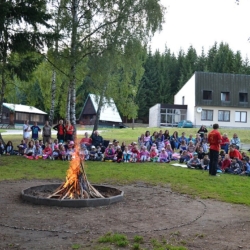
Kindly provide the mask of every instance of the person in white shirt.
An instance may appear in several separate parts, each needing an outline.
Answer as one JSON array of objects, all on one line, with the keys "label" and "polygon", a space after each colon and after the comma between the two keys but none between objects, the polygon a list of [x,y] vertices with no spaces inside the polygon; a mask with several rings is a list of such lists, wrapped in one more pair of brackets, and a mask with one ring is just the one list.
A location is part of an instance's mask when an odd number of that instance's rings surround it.
[{"label": "person in white shirt", "polygon": [[23,129],[23,139],[25,140],[26,144],[27,144],[30,137],[30,133],[31,129],[30,130],[29,120],[27,120],[24,122]]}]

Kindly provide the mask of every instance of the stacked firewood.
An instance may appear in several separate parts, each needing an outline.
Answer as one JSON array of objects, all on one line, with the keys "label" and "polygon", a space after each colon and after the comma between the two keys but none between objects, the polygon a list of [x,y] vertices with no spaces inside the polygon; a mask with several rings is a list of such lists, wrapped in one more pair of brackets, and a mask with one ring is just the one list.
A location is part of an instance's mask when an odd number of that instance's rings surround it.
[{"label": "stacked firewood", "polygon": [[67,172],[66,181],[59,186],[54,192],[54,193],[48,196],[48,198],[59,199],[63,200],[64,199],[79,199],[100,198],[104,198],[104,196],[95,188],[90,184],[87,178],[83,164],[82,160],[78,157],[73,157],[72,161],[70,162],[70,166]]}]

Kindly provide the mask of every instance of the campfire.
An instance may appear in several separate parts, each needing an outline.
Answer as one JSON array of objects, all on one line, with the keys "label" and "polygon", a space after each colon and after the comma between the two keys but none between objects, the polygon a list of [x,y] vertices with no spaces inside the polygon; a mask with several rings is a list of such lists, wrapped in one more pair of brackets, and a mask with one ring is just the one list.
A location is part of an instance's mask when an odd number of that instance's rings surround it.
[{"label": "campfire", "polygon": [[52,194],[47,197],[50,198],[63,200],[66,199],[78,199],[101,198],[105,198],[100,192],[89,183],[84,167],[84,158],[80,156],[79,152],[79,148],[77,144],[74,145],[76,145],[74,154],[72,156],[72,160],[71,158],[69,169],[67,170],[66,181],[59,186]]}]

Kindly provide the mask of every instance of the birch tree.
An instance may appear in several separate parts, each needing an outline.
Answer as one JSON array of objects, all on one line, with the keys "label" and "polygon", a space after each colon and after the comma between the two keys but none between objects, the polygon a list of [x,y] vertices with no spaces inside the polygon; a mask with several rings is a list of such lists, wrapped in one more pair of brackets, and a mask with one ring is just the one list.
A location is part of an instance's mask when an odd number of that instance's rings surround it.
[{"label": "birch tree", "polygon": [[69,36],[63,42],[64,46],[69,49],[69,83],[68,87],[69,91],[70,113],[70,119],[73,125],[76,123],[76,116],[75,112],[76,102],[76,85],[78,80],[76,76],[79,69],[78,64],[86,57],[93,54],[100,55],[111,46],[122,48],[127,41],[132,38],[141,40],[142,43],[146,44],[151,36],[157,31],[161,29],[161,25],[163,21],[164,9],[160,4],[158,0],[136,0],[132,1],[128,0],[90,0],[86,1],[80,0],[72,0],[70,1],[64,0],[62,16],[62,22],[64,25],[64,34]]}]

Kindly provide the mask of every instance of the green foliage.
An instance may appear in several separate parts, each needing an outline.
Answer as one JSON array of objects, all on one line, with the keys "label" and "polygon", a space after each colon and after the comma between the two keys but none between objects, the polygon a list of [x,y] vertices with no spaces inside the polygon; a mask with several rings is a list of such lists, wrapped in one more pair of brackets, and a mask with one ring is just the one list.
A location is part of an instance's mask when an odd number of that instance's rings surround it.
[{"label": "green foliage", "polygon": [[98,241],[100,243],[112,243],[119,247],[126,247],[128,244],[129,243],[127,239],[127,236],[126,236],[122,234],[113,234],[109,232],[105,235],[99,238]]},{"label": "green foliage", "polygon": [[136,235],[135,237],[134,235],[134,242],[141,243],[143,243],[143,237],[141,236]]},{"label": "green foliage", "polygon": [[153,239],[151,241],[152,246],[153,244],[153,249],[156,250],[187,250],[187,248],[182,246],[174,246],[167,244],[166,244],[162,242],[157,241],[159,240]]},{"label": "green foliage", "polygon": [[74,244],[70,247],[73,249],[80,249],[81,247],[81,245],[79,244]]}]

